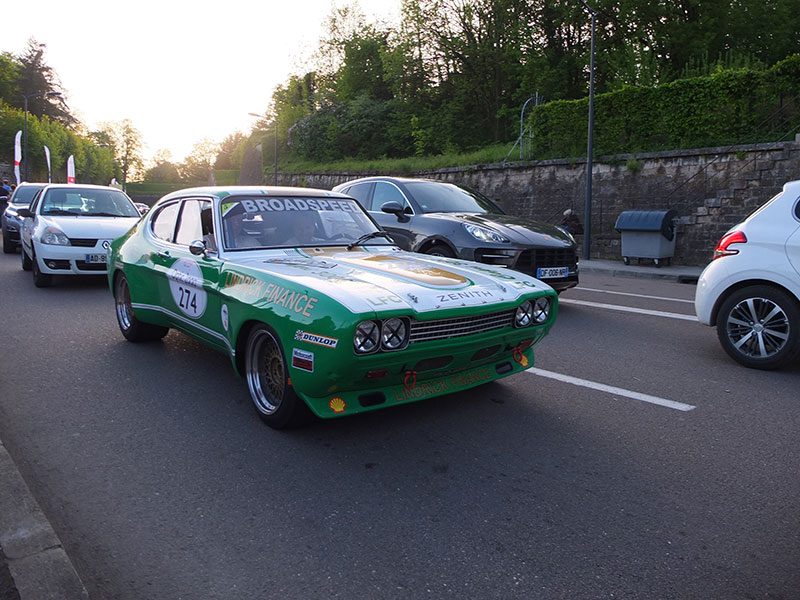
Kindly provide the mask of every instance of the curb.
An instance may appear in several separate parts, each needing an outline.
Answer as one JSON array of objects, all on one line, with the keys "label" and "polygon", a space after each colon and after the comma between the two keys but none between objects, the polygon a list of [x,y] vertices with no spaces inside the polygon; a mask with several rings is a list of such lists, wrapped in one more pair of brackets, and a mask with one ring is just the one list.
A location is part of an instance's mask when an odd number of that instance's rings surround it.
[{"label": "curb", "polygon": [[699,278],[702,269],[694,268],[691,267],[685,270],[675,267],[657,268],[653,267],[621,266],[617,267],[605,265],[592,265],[592,261],[581,261],[579,264],[580,273],[600,273],[615,277],[655,279],[660,280],[691,284],[696,284]]},{"label": "curb", "polygon": [[24,481],[15,463],[0,440],[0,549],[7,560],[7,566],[21,600],[88,600],[89,596],[55,532]]}]

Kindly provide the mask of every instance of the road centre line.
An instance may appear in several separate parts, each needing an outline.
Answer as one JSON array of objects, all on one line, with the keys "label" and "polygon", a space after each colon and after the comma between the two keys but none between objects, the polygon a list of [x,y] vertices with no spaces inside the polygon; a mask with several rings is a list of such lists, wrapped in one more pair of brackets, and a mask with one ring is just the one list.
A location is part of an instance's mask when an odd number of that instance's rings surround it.
[{"label": "road centre line", "polygon": [[526,372],[535,375],[556,380],[578,386],[592,389],[608,393],[613,395],[620,396],[677,410],[687,412],[695,409],[695,406],[629,390],[570,376],[533,367],[526,370]]},{"label": "road centre line", "polygon": [[576,291],[584,291],[602,293],[613,294],[627,296],[650,299],[669,301],[693,304],[693,300],[680,299],[641,294],[630,293],[607,290],[592,288],[587,288],[581,286],[574,288]]},{"label": "road centre line", "polygon": [[696,316],[669,312],[660,311],[617,305],[585,301],[565,298],[559,298],[559,304],[571,304],[627,312],[676,319],[697,322]]}]

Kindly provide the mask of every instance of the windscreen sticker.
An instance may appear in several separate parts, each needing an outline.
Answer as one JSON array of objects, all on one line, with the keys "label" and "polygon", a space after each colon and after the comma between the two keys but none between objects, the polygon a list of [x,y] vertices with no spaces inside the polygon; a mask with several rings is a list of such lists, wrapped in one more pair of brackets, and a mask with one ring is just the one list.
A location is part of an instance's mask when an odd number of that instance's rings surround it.
[{"label": "windscreen sticker", "polygon": [[202,272],[194,260],[186,259],[178,259],[166,273],[174,302],[183,313],[192,318],[198,318],[204,314],[207,302],[207,294],[203,287],[203,277]]},{"label": "windscreen sticker", "polygon": [[356,202],[348,199],[333,199],[325,200],[321,199],[283,198],[271,198],[267,199],[259,198],[255,199],[240,200],[240,202],[245,211],[249,213],[293,211],[341,211],[361,213],[362,211]]},{"label": "windscreen sticker", "polygon": [[272,283],[268,283],[250,276],[230,272],[226,275],[225,288],[241,288],[241,294],[250,300],[263,299],[270,304],[283,307],[306,317],[310,317],[319,299],[305,293],[294,291]]},{"label": "windscreen sticker", "polygon": [[297,369],[313,373],[314,369],[314,353],[303,350],[294,347],[292,357],[292,366]]},{"label": "windscreen sticker", "polygon": [[297,330],[295,336],[295,341],[301,341],[322,346],[329,348],[336,348],[339,339],[316,334],[300,330]]}]

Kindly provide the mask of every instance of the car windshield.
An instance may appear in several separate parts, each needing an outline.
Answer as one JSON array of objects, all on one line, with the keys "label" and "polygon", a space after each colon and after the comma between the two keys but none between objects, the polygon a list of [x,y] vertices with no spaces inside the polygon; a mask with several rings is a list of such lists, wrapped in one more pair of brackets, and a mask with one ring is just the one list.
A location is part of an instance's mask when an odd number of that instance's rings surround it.
[{"label": "car windshield", "polygon": [[138,218],[140,214],[129,198],[122,192],[115,190],[80,188],[54,188],[47,191],[43,199],[40,213],[44,215],[63,216],[76,216],[97,217],[101,216],[116,217],[134,217]]},{"label": "car windshield", "polygon": [[405,182],[405,186],[425,213],[454,213],[458,212],[469,213],[502,213],[503,211],[487,198],[479,193],[449,183],[427,182]]},{"label": "car windshield", "polygon": [[[223,227],[223,242],[226,250],[239,250],[265,248],[342,246],[354,242],[363,236],[379,230],[356,201],[344,198],[322,197],[228,197],[220,203],[221,220]],[[370,239],[368,244],[384,245],[391,244],[385,238]]]},{"label": "car windshield", "polygon": [[29,206],[34,196],[44,186],[20,186],[15,191],[11,203],[16,206]]}]

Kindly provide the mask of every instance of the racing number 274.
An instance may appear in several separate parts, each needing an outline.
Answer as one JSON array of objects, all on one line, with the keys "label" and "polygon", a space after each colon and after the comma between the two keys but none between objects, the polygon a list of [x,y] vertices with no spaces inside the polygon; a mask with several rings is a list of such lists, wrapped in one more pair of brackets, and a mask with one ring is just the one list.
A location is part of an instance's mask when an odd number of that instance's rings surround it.
[{"label": "racing number 274", "polygon": [[197,301],[197,295],[195,291],[179,286],[178,289],[180,296],[178,304],[183,309],[189,312],[196,313],[198,312]]}]

